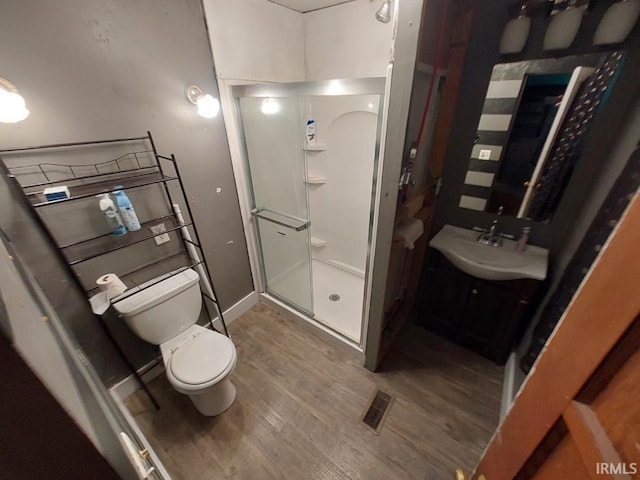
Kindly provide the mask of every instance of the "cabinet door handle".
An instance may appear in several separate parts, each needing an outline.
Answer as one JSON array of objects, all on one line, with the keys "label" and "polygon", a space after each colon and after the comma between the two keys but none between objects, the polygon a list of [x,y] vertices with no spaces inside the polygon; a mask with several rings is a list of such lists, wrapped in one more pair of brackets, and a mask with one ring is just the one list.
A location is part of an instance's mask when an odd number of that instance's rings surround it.
[{"label": "cabinet door handle", "polygon": [[478,294],[478,289],[474,289],[476,288],[472,289],[471,293],[475,295],[476,294]]}]

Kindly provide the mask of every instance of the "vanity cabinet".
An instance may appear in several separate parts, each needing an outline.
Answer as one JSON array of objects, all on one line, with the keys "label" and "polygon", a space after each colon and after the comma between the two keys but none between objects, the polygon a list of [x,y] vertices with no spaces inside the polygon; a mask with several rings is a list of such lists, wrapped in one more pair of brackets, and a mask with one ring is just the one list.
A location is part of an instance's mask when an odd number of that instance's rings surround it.
[{"label": "vanity cabinet", "polygon": [[515,340],[525,327],[531,315],[531,301],[540,283],[538,280],[524,279],[501,281],[482,280],[469,275],[455,268],[442,254],[431,248],[427,258],[419,314],[419,321],[421,325],[459,344],[469,348],[499,364],[505,363]]}]

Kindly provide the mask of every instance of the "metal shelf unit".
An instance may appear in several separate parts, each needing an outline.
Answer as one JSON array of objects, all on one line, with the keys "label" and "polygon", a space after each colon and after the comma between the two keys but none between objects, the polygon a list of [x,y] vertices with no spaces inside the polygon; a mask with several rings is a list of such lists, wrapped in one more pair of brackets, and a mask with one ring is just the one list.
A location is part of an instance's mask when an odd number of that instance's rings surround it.
[{"label": "metal shelf unit", "polygon": [[[147,132],[146,136],[82,142],[55,144],[0,150],[0,156],[22,155],[29,153],[44,154],[48,151],[58,151],[63,149],[96,148],[107,145],[125,146],[133,142],[142,143],[149,147],[142,150],[133,151],[107,161],[83,164],[41,163],[8,167],[4,161],[0,159],[0,166],[8,177],[12,180],[11,185],[21,197],[31,217],[54,247],[57,255],[77,287],[85,293],[87,300],[97,292],[98,288],[85,288],[75,268],[85,262],[153,239],[160,234],[175,232],[180,240],[180,251],[175,254],[160,257],[131,269],[115,273],[130,287],[123,295],[111,301],[112,305],[132,294],[148,288],[188,268],[197,268],[207,276],[201,280],[210,287],[210,294],[201,289],[204,307],[212,329],[216,330],[214,326],[209,305],[213,304],[224,329],[224,335],[229,335],[201,243],[200,236],[191,210],[175,156],[163,156],[158,153],[151,133]],[[118,189],[132,190],[154,184],[162,184],[169,213],[141,223],[142,228],[119,237],[106,233],[62,243],[57,240],[50,225],[39,212],[47,207],[89,198],[102,193],[109,193]],[[139,373],[118,342],[101,316],[94,315],[117,352],[148,396],[155,407],[160,407],[140,375],[146,372]],[[151,267],[157,268],[159,264],[165,265],[169,271],[153,280],[131,287],[135,275]],[[177,184],[190,221],[183,221],[180,214],[173,210],[175,203],[169,185],[172,181]],[[47,200],[43,193],[45,187],[67,185],[71,197],[57,200]],[[165,232],[150,235],[145,227],[161,221],[170,223]],[[44,180],[21,185],[17,177],[21,176],[34,175]],[[165,171],[169,165],[175,174],[167,175]],[[152,157],[151,163],[143,164],[142,159]],[[188,227],[192,229],[194,236],[192,240]]]}]

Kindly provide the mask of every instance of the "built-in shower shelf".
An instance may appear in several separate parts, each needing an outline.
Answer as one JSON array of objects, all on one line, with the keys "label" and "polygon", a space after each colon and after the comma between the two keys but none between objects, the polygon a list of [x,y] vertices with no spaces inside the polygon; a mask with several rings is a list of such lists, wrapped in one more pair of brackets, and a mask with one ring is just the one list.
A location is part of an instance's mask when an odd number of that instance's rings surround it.
[{"label": "built-in shower shelf", "polygon": [[326,144],[317,143],[314,145],[306,145],[304,146],[304,150],[309,151],[324,151],[328,148]]},{"label": "built-in shower shelf", "polygon": [[314,247],[324,247],[328,245],[328,241],[317,237],[311,237],[311,246]]},{"label": "built-in shower shelf", "polygon": [[327,183],[327,178],[325,177],[320,176],[316,175],[308,175],[306,179],[306,183],[310,184],[314,184],[318,185]]}]

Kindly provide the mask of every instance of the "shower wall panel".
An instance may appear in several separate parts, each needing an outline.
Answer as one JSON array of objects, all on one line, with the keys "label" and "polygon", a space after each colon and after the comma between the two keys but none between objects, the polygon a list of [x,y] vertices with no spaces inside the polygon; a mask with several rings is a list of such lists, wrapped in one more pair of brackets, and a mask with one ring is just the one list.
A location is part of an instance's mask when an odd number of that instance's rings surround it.
[{"label": "shower wall panel", "polygon": [[309,184],[309,196],[312,237],[327,241],[326,246],[313,248],[313,258],[345,266],[364,274],[367,254],[375,156],[379,95],[355,95],[328,97],[306,97],[305,110],[308,116],[316,121],[317,141],[326,147],[325,151],[307,151],[309,176],[326,178],[326,184]]}]

